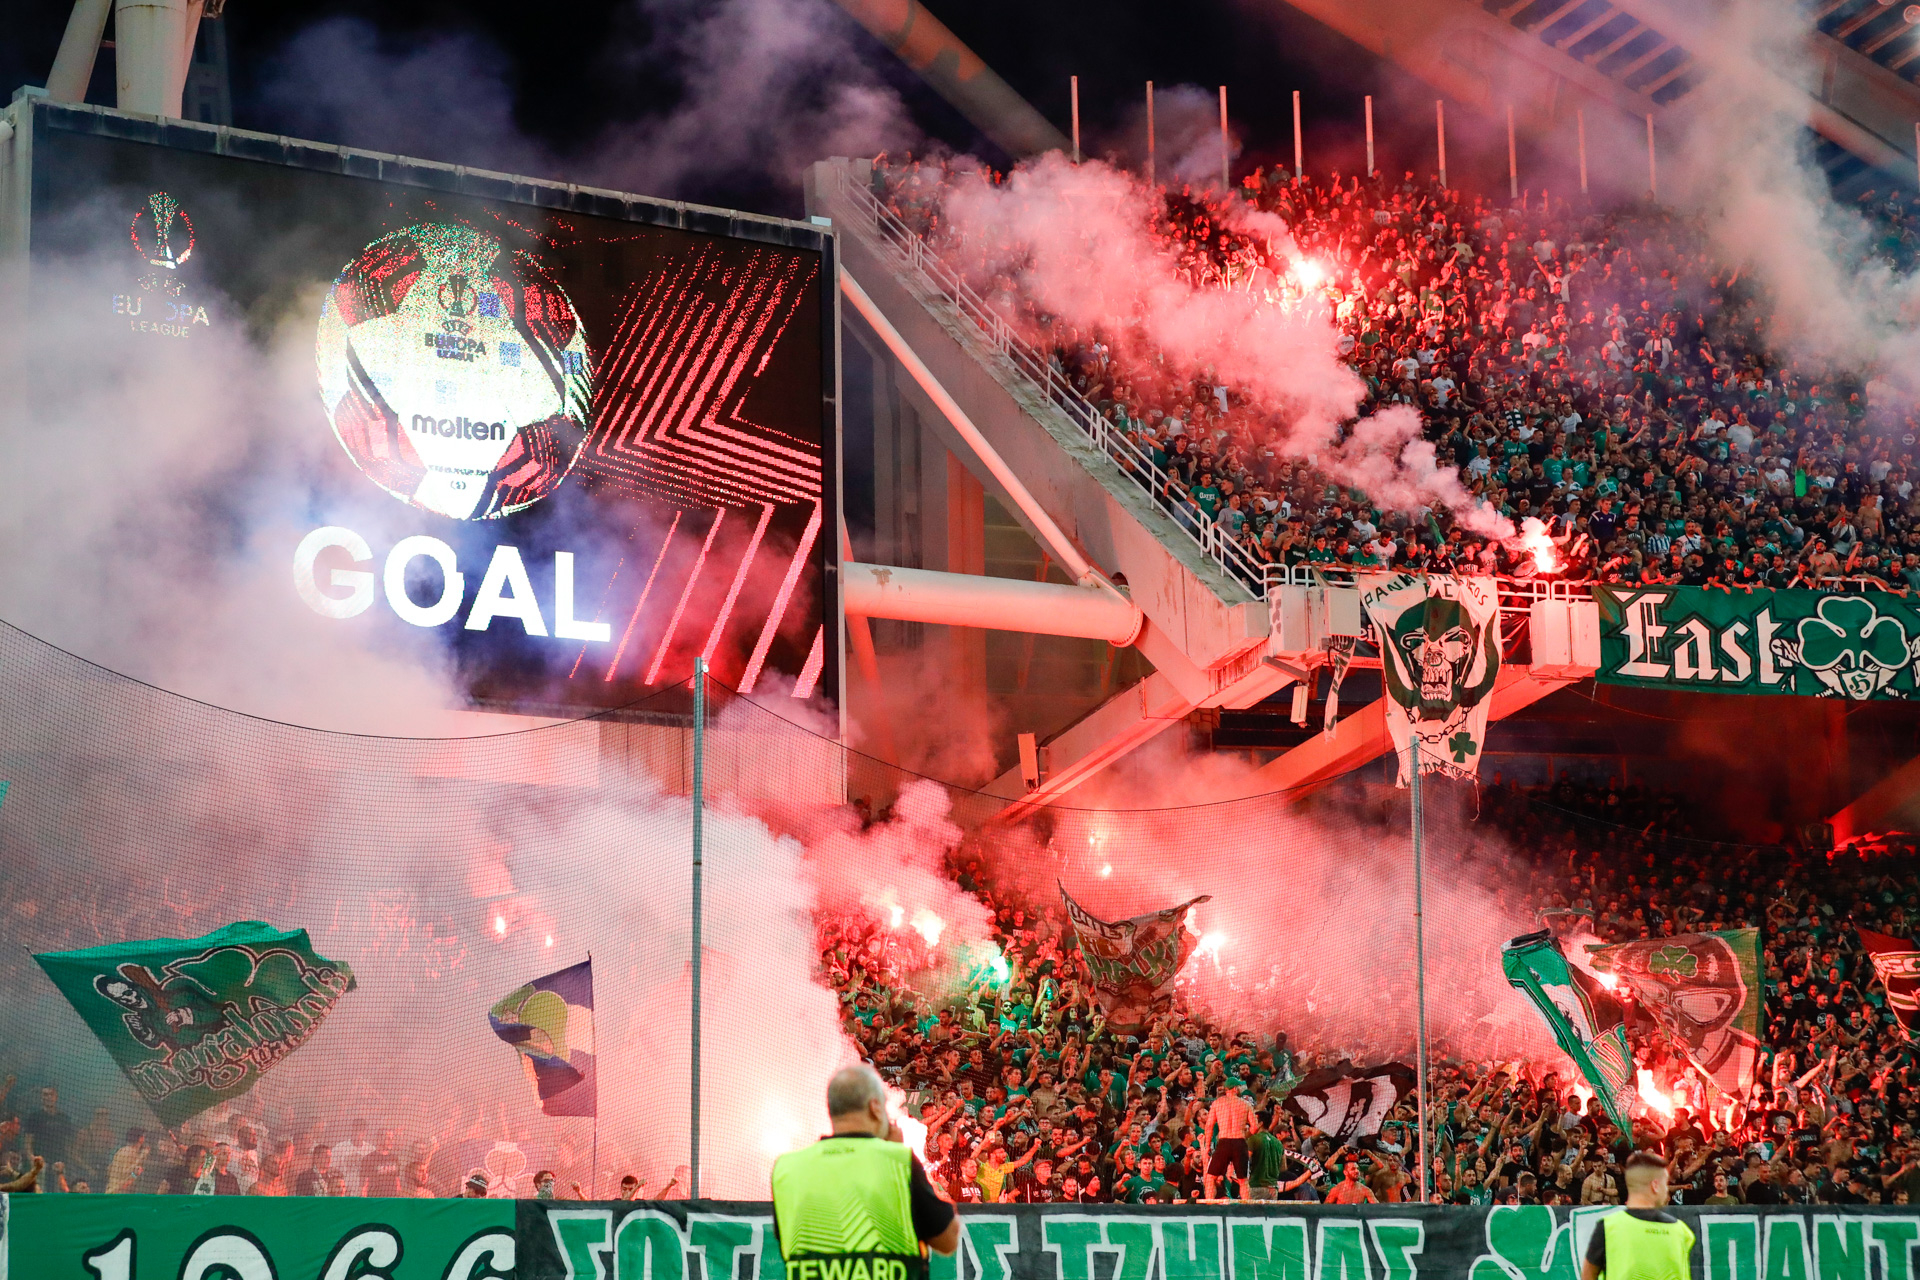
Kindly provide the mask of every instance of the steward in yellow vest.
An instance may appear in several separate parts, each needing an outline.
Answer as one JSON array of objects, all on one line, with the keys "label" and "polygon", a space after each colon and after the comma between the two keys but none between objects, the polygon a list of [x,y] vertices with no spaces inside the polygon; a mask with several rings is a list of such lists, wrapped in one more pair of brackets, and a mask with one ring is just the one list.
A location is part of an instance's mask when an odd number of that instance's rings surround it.
[{"label": "steward in yellow vest", "polygon": [[776,1228],[788,1280],[927,1280],[926,1247],[950,1256],[958,1244],[959,1226],[955,1209],[934,1191],[924,1170],[887,1115],[885,1087],[870,1067],[845,1067],[831,1079],[826,1096],[833,1132],[812,1146],[778,1157],[773,1166],[772,1189]]},{"label": "steward in yellow vest", "polygon": [[1622,1210],[1603,1216],[1592,1235],[1583,1267],[1582,1280],[1674,1280],[1690,1280],[1690,1255],[1695,1239],[1693,1231],[1675,1217],[1663,1211],[1669,1194],[1667,1161],[1658,1154],[1645,1150],[1633,1152],[1626,1164],[1627,1199]]}]

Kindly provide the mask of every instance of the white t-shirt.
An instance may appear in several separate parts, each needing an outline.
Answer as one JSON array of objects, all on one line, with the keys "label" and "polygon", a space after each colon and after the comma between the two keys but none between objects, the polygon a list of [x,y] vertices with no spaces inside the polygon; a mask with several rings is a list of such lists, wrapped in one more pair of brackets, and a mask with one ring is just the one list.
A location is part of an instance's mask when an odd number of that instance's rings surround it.
[{"label": "white t-shirt", "polygon": [[362,1182],[362,1172],[361,1165],[364,1158],[374,1150],[374,1145],[370,1140],[357,1144],[350,1139],[337,1143],[331,1150],[333,1167],[338,1170],[345,1181],[349,1194],[357,1194]]}]

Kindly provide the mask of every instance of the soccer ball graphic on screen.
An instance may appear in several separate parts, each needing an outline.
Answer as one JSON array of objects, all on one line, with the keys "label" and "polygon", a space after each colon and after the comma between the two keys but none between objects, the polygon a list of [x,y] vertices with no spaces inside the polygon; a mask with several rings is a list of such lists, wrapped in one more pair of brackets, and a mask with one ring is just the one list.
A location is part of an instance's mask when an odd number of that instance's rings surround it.
[{"label": "soccer ball graphic on screen", "polygon": [[340,272],[323,305],[315,346],[321,395],[336,436],[358,468],[395,498],[458,520],[498,518],[520,511],[556,491],[575,462],[586,435],[591,401],[588,355],[579,316],[559,284],[529,254],[507,251],[497,238],[470,226],[425,222],[374,240]]}]

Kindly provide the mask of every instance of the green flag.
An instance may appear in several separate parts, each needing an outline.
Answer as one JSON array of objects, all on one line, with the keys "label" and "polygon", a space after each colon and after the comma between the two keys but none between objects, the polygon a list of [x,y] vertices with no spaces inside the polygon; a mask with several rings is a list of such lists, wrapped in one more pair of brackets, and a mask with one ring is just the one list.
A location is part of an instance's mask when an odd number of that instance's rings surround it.
[{"label": "green flag", "polygon": [[1761,1050],[1763,978],[1759,929],[1745,929],[1677,935],[1590,948],[1593,969],[1619,976],[1658,1025],[1685,1049],[1690,1060],[1728,1097],[1744,1098],[1753,1084]]},{"label": "green flag", "polygon": [[1527,995],[1550,1027],[1560,1048],[1573,1059],[1611,1119],[1624,1135],[1633,1132],[1628,1112],[1634,1100],[1633,1063],[1620,1004],[1610,992],[1595,979],[1569,963],[1551,933],[1544,931],[1512,939],[1502,950],[1502,966],[1509,983]]},{"label": "green flag", "polygon": [[151,939],[34,956],[42,968],[99,1039],[158,1118],[171,1128],[221,1101],[247,1092],[262,1074],[310,1039],[338,1000],[356,986],[350,968],[315,954],[304,929],[284,933],[258,921],[233,923],[197,939]]}]

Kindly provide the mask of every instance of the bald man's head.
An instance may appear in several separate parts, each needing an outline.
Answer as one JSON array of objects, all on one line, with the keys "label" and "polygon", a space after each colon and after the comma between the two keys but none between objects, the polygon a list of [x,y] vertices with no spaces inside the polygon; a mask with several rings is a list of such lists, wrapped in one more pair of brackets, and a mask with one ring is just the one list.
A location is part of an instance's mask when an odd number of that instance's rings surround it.
[{"label": "bald man's head", "polygon": [[884,1134],[887,1129],[885,1086],[875,1071],[865,1064],[841,1068],[831,1077],[827,1090],[827,1106],[835,1132],[875,1132]]}]

